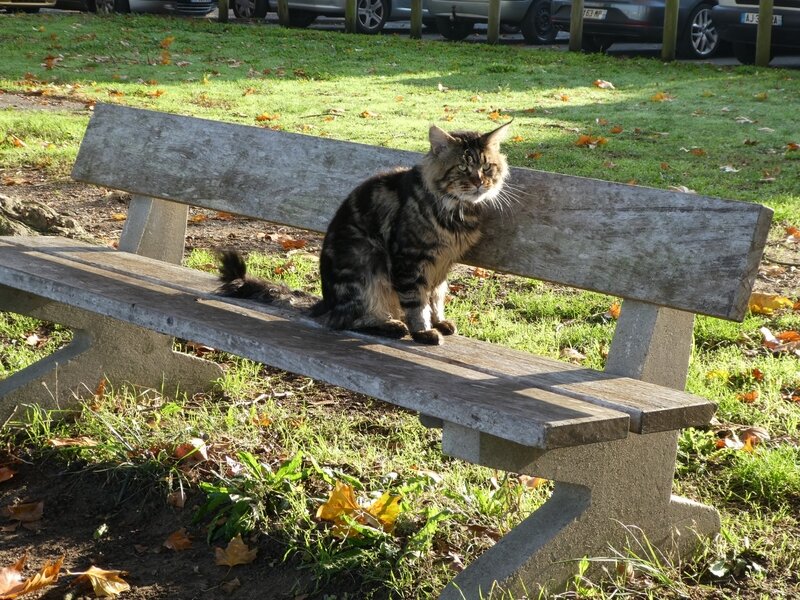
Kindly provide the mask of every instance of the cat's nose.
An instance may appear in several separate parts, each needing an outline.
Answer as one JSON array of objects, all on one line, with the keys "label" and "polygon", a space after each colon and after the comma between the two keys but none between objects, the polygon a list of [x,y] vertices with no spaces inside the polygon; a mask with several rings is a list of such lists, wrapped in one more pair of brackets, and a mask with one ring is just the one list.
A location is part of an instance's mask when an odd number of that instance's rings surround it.
[{"label": "cat's nose", "polygon": [[472,176],[474,177],[470,177],[470,183],[474,185],[476,189],[480,189],[482,182],[479,176]]}]

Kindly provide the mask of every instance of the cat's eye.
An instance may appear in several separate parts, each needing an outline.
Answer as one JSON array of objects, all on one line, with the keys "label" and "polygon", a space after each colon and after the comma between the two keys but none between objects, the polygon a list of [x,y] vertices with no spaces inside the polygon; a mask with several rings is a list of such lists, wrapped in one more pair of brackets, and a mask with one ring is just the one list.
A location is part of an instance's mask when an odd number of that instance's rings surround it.
[{"label": "cat's eye", "polygon": [[485,164],[482,169],[484,173],[488,173],[492,171],[493,167],[493,165],[489,164]]}]

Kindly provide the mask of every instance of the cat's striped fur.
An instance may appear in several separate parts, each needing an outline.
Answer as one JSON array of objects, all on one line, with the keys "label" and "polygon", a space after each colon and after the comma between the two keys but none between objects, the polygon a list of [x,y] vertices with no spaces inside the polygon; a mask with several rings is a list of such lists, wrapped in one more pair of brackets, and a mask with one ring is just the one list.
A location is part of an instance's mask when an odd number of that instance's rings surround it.
[{"label": "cat's striped fur", "polygon": [[[429,130],[430,150],[419,165],[374,176],[357,187],[343,202],[327,229],[320,260],[323,299],[312,309],[313,316],[322,317],[330,328],[365,330],[392,337],[402,337],[410,332],[415,341],[430,344],[441,344],[441,336],[455,333],[455,324],[445,319],[444,310],[448,271],[480,237],[481,216],[485,205],[498,200],[508,169],[506,160],[499,147],[507,132],[507,124],[485,134],[463,131],[448,133],[433,125]],[[222,294],[270,301],[272,284],[246,277],[241,259],[234,254],[223,261],[221,270]]]}]

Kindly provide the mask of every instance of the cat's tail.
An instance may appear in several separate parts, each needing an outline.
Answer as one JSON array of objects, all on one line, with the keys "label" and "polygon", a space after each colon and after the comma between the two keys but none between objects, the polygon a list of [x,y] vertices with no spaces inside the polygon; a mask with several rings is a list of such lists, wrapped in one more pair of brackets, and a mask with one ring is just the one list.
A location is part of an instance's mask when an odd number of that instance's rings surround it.
[{"label": "cat's tail", "polygon": [[247,276],[247,267],[243,257],[237,250],[223,250],[216,255],[219,262],[219,279],[221,284],[217,291],[220,295],[237,298],[251,299],[267,303],[275,301],[274,285],[264,280]]}]

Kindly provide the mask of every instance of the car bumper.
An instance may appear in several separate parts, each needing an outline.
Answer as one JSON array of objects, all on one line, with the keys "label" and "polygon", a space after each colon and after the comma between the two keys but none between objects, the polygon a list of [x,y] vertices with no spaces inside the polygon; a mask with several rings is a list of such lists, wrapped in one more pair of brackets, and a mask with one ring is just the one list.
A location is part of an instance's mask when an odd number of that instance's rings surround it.
[{"label": "car bumper", "polygon": [[[584,11],[583,30],[585,34],[610,36],[616,39],[628,39],[642,41],[661,41],[663,36],[664,3],[648,4],[625,2],[590,2],[584,2]],[[571,12],[571,2],[567,0],[553,0],[551,7],[551,19],[555,26],[564,31],[569,31]]]},{"label": "car bumper", "polygon": [[[466,20],[483,21],[488,20],[488,10],[489,4],[488,0],[429,0],[428,8],[431,14],[435,16],[455,16]],[[501,21],[518,23],[525,15],[531,3],[530,0],[500,0],[500,15]]]},{"label": "car bumper", "polygon": [[[730,6],[717,6],[712,8],[712,19],[716,25],[722,39],[728,41],[754,44],[756,42],[757,24],[753,22],[745,22],[746,19],[752,21],[755,17],[745,15],[758,15],[759,5],[730,7]],[[789,11],[775,8],[773,12],[774,17],[780,17],[780,24],[773,24],[771,31],[771,40],[773,46],[800,48],[800,11]]]},{"label": "car bumper", "polygon": [[216,0],[212,1],[206,0],[198,1],[194,2],[190,0],[129,0],[130,7],[132,12],[143,13],[168,13],[192,16],[203,16],[213,11],[217,6]]}]

